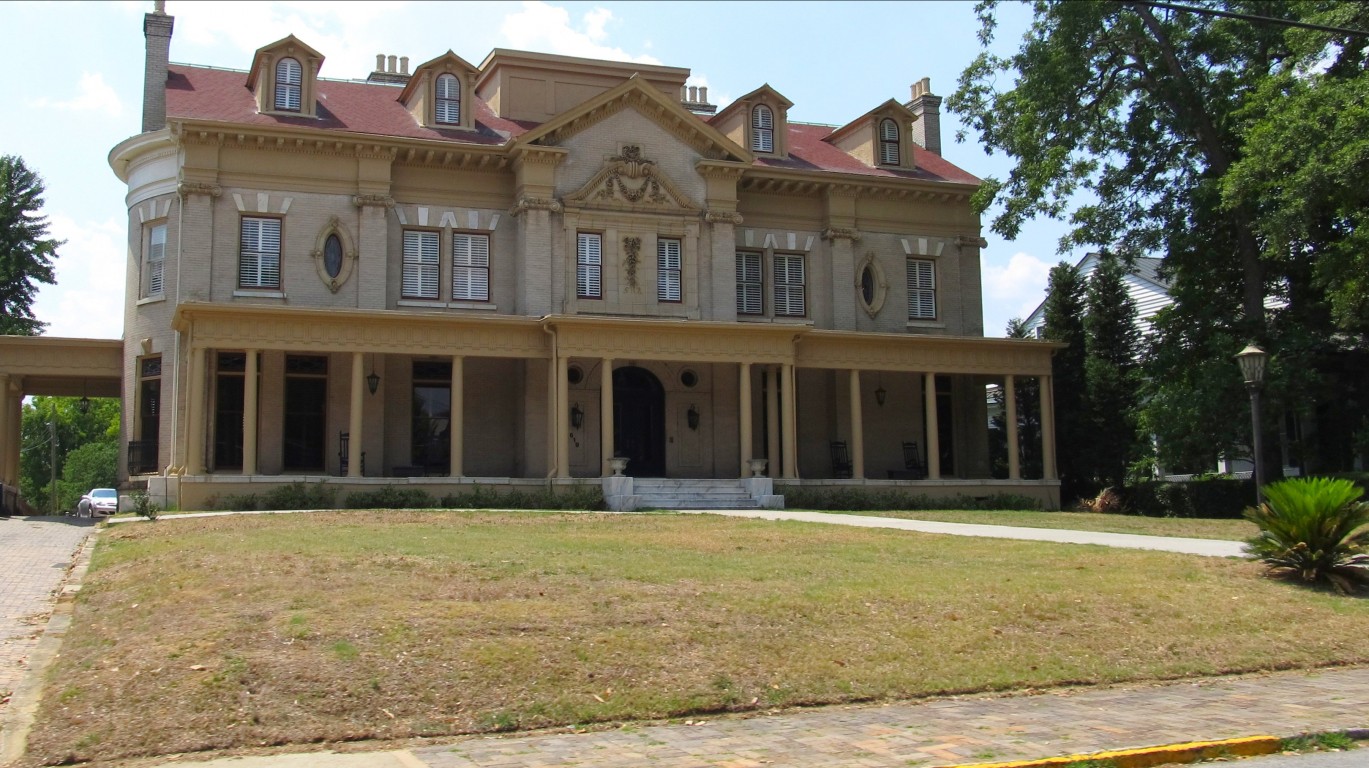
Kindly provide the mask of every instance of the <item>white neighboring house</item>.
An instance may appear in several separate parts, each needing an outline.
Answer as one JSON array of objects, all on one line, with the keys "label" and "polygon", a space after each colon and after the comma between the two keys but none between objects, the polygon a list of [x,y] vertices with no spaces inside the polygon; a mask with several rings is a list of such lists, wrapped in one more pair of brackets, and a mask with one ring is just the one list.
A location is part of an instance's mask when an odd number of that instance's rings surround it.
[{"label": "white neighboring house", "polygon": [[[1137,258],[1132,268],[1124,277],[1128,293],[1136,305],[1138,324],[1143,336],[1149,336],[1152,331],[1151,319],[1162,309],[1171,305],[1173,301],[1169,294],[1170,283],[1159,276],[1158,271],[1163,259],[1155,258]],[[1044,314],[1045,298],[1024,321],[1032,338],[1042,338],[1044,333]],[[1074,266],[1086,282],[1096,269],[1103,254],[1098,253],[1088,253]]]}]

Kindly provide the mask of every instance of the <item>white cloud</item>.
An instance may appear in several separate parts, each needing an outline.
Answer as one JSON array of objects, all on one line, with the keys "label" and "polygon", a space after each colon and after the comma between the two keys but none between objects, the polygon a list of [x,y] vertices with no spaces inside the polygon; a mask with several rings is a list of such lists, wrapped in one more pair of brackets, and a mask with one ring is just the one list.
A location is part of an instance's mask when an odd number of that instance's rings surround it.
[{"label": "white cloud", "polygon": [[606,26],[615,19],[608,9],[596,8],[584,14],[578,28],[573,24],[568,10],[537,0],[527,0],[520,11],[506,17],[500,31],[514,48],[543,51],[564,55],[653,64],[661,64],[659,60],[647,55],[631,55],[622,49],[603,44],[608,36]]},{"label": "white cloud", "polygon": [[78,92],[74,97],[65,100],[46,98],[41,98],[32,103],[34,107],[47,108],[76,112],[95,112],[110,118],[120,117],[123,113],[123,105],[115,89],[106,83],[101,73],[82,72],[78,86]]},{"label": "white cloud", "polygon": [[987,263],[982,266],[982,277],[986,309],[994,304],[1009,317],[1025,317],[1037,307],[1044,298],[1050,269],[1054,265],[1024,252],[1018,252],[1011,256],[1006,266],[999,266]]},{"label": "white cloud", "polygon": [[50,236],[65,241],[55,262],[56,285],[42,285],[33,304],[34,316],[47,324],[44,335],[88,338],[119,338],[122,334],[127,257],[126,222],[112,218],[104,222],[79,222],[65,215],[53,214],[50,218]]}]

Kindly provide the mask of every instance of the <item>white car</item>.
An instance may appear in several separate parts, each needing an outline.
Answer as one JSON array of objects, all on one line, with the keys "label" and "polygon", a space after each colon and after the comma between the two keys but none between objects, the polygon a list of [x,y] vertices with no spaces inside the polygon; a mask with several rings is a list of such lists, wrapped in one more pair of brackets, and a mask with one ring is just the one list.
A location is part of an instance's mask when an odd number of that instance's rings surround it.
[{"label": "white car", "polygon": [[89,502],[89,509],[92,514],[105,515],[115,514],[118,510],[118,494],[115,489],[107,488],[98,488],[90,491],[82,497],[82,502]]}]

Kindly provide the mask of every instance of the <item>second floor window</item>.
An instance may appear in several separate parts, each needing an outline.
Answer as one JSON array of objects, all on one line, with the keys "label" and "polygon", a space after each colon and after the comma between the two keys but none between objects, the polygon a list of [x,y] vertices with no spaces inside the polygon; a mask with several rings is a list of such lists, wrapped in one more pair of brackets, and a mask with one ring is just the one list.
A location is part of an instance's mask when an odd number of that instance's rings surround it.
[{"label": "second floor window", "polygon": [[762,254],[753,252],[741,252],[736,254],[737,314],[758,315],[763,313],[762,273]]},{"label": "second floor window", "polygon": [[485,235],[454,233],[452,243],[452,300],[489,301],[489,237]]},{"label": "second floor window", "polygon": [[893,165],[900,165],[900,137],[897,123],[891,119],[885,119],[881,121],[879,129],[880,159],[880,164]]},{"label": "second floor window", "polygon": [[146,265],[147,275],[145,283],[145,296],[161,296],[164,291],[164,274],[165,252],[167,228],[166,224],[159,224],[154,226],[149,230],[146,257]]},{"label": "second floor window", "polygon": [[657,242],[658,262],[657,267],[658,301],[669,302],[682,302],[681,251],[681,242],[677,239],[658,238]]},{"label": "second floor window", "polygon": [[403,261],[402,294],[403,298],[437,299],[439,282],[439,238],[437,232],[410,230],[403,233]]},{"label": "second floor window", "polygon": [[935,274],[934,262],[928,260],[908,259],[907,267],[908,319],[913,320],[936,320]]},{"label": "second floor window", "polygon": [[577,252],[576,289],[578,298],[601,299],[601,274],[602,264],[601,235],[594,233],[579,233],[577,240]]},{"label": "second floor window", "polygon": [[804,258],[800,255],[792,255],[776,254],[774,258],[774,289],[773,306],[775,316],[804,316],[806,312],[804,268]]},{"label": "second floor window", "polygon": [[435,119],[437,123],[455,125],[461,122],[460,112],[460,84],[458,78],[452,74],[442,74],[436,78]]},{"label": "second floor window", "polygon": [[281,220],[272,218],[245,217],[241,219],[240,240],[239,284],[241,288],[280,289],[281,229]]},{"label": "second floor window", "polygon": [[774,152],[774,121],[772,109],[764,104],[754,107],[752,114],[752,136],[751,147],[753,151],[769,153]]},{"label": "second floor window", "polygon": [[283,58],[277,63],[276,70],[275,93],[275,109],[283,111],[290,111],[297,112],[301,111],[302,86],[302,68],[298,61],[292,58]]}]

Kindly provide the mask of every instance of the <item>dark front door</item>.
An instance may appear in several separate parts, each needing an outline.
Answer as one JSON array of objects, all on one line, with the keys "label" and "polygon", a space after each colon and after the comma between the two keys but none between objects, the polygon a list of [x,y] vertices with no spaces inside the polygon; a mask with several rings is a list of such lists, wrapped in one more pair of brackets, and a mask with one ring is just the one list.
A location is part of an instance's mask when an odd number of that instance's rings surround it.
[{"label": "dark front door", "polygon": [[303,377],[286,377],[283,464],[286,471],[322,471],[324,467],[327,381],[323,378]]},{"label": "dark front door", "polygon": [[665,401],[663,387],[657,378],[647,370],[635,366],[616,369],[613,374],[614,418],[614,437],[615,455],[630,459],[626,474],[638,477],[661,477],[665,475]]}]

